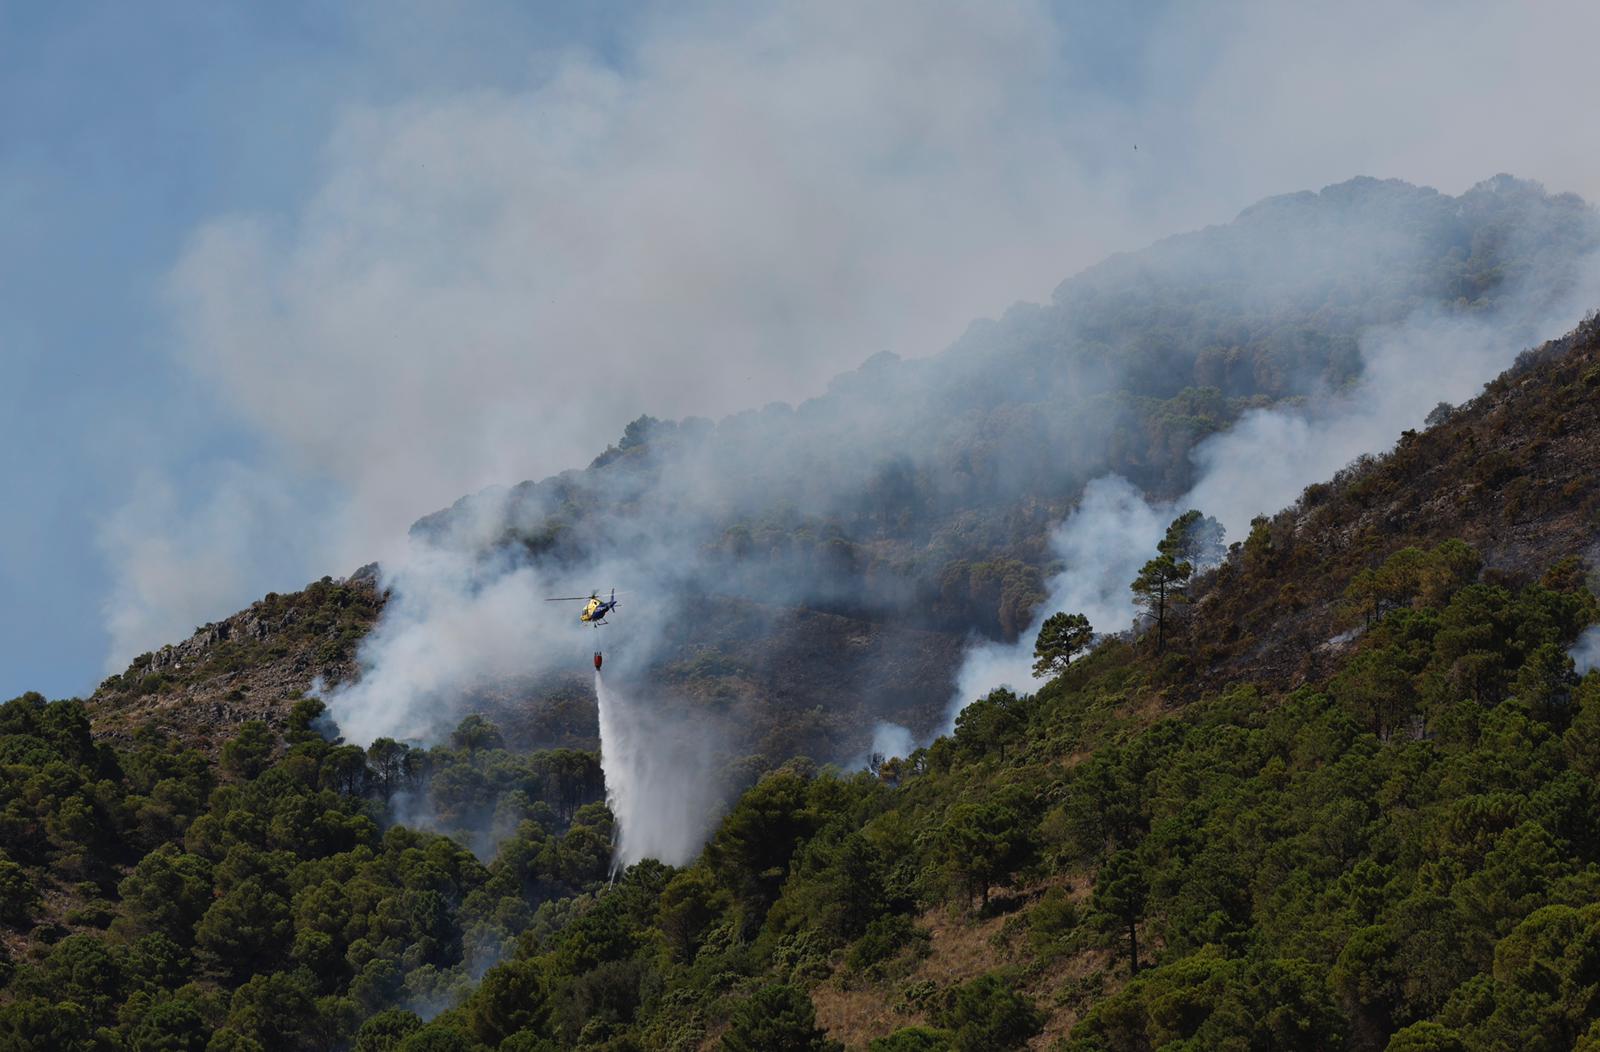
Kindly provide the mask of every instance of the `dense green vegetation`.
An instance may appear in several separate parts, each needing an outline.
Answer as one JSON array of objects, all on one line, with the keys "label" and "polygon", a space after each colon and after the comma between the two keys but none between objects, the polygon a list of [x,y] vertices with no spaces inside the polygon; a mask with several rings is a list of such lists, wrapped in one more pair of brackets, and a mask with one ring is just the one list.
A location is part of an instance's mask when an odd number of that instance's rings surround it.
[{"label": "dense green vegetation", "polygon": [[[321,702],[300,702],[281,741],[259,722],[245,723],[217,763],[153,732],[128,750],[93,742],[82,705],[26,695],[0,706],[0,883],[10,937],[0,963],[7,985],[0,1017],[0,1048],[329,1048],[343,1043],[369,1014],[398,1003],[421,1007],[448,1003],[537,922],[541,908],[598,884],[609,868],[611,828],[595,756],[577,751],[508,754],[493,728],[469,718],[446,745],[423,751],[384,739],[365,750],[324,739]],[[414,827],[389,824],[390,816],[406,817]],[[463,845],[485,851],[486,864]]]},{"label": "dense green vegetation", "polygon": [[[834,1048],[841,1039],[877,1050],[1016,1048],[1042,1032],[1067,1049],[1227,1048],[1564,1049],[1600,1037],[1600,912],[1600,672],[1578,681],[1564,650],[1600,609],[1569,562],[1522,586],[1482,582],[1475,552],[1452,542],[1400,551],[1349,584],[1348,622],[1361,633],[1331,676],[1278,697],[1243,684],[1174,711],[1159,702],[1182,655],[1158,655],[1155,637],[1102,643],[1032,697],[997,691],[967,708],[950,737],[871,772],[843,772],[794,761],[764,775],[723,817],[700,860],[683,869],[641,862],[607,884],[610,828],[593,756],[568,752],[509,755],[489,723],[469,718],[447,744],[424,752],[386,741],[364,750],[326,740],[319,702],[302,703],[281,743],[259,724],[241,727],[217,766],[155,737],[124,750],[93,743],[80,705],[25,696],[0,707],[7,948],[0,1036],[20,1048],[230,1049]],[[874,1032],[826,1032],[816,1006],[854,993],[894,1006],[895,1022]],[[990,931],[960,976],[933,969],[950,931]],[[1193,632],[1169,638],[1169,651],[1193,644]]]}]

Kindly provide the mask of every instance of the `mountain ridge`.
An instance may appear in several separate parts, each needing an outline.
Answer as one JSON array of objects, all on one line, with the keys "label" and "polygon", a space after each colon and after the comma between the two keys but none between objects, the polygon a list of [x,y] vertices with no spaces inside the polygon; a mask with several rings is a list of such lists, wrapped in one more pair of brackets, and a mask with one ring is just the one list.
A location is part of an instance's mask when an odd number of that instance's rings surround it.
[{"label": "mountain ridge", "polygon": [[[689,609],[641,668],[678,689],[689,733],[706,736],[713,707],[751,732],[719,775],[741,789],[691,859],[616,867],[617,827],[599,757],[570,747],[524,752],[527,730],[469,714],[431,746],[344,742],[322,701],[293,698],[294,685],[360,671],[356,648],[391,603],[373,570],[263,601],[113,676],[87,704],[23,695],[0,708],[0,1044],[100,1052],[126,1047],[630,1052],[641,1048],[1113,1051],[1253,1047],[1452,1052],[1591,1049],[1600,1043],[1600,669],[1580,677],[1571,659],[1578,636],[1600,619],[1600,324],[1592,314],[1569,334],[1525,353],[1477,396],[1321,483],[1241,537],[1160,638],[1139,630],[1105,639],[1030,695],[999,689],[970,701],[949,732],[905,756],[821,768],[796,752],[840,745],[845,724],[947,701],[928,687],[953,633],[684,587]],[[788,532],[759,522],[715,532],[714,569],[765,558],[735,582],[753,590],[783,567],[864,577],[874,566],[856,547],[935,543],[922,518],[793,516]],[[641,423],[596,474],[616,471],[623,511],[649,510],[651,461],[692,432]],[[1002,609],[1031,586],[1024,561],[994,556],[940,582]],[[474,536],[556,562],[568,538],[520,531],[551,523],[473,516]],[[1020,550],[1057,520],[1043,500],[996,516]],[[876,698],[867,672],[840,660],[851,652],[888,669]],[[513,690],[504,709],[535,726],[544,718]],[[820,683],[841,699],[831,715],[806,706]],[[554,697],[552,727],[588,697]],[[619,539],[639,525],[605,508]],[[161,722],[190,709],[203,725]]]},{"label": "mountain ridge", "polygon": [[[1600,614],[1589,554],[1600,534],[1586,457],[1561,474],[1567,446],[1599,435],[1600,326],[1592,319],[1524,356],[1482,394],[1395,448],[1331,479],[1233,548],[1161,651],[1151,634],[1106,639],[1031,696],[998,690],[974,702],[934,744],[854,774],[794,760],[765,772],[720,821],[699,857],[678,868],[648,860],[608,873],[609,814],[596,800],[594,761],[569,752],[518,758],[481,718],[469,718],[408,777],[413,754],[388,742],[366,750],[318,734],[319,705],[301,702],[280,736],[245,724],[212,766],[151,736],[129,750],[91,742],[73,703],[21,698],[0,707],[0,754],[30,773],[0,812],[26,866],[0,861],[7,887],[47,890],[25,913],[46,918],[27,938],[0,939],[0,1036],[55,1034],[56,1048],[91,1048],[90,1028],[184,1028],[295,1050],[412,1039],[459,1048],[760,1048],[1129,1050],[1172,1046],[1403,1049],[1583,1048],[1600,1035],[1599,987],[1585,961],[1600,928],[1599,669],[1579,679],[1564,651]],[[98,836],[101,821],[146,855],[106,876],[73,838]],[[1489,474],[1452,488],[1430,477],[1498,454]],[[1308,667],[1300,644],[1335,627],[1348,639]],[[1454,513],[1394,515],[1414,485],[1425,510],[1449,495]],[[93,807],[63,793],[73,761]],[[459,846],[498,826],[479,862]],[[481,946],[501,947],[479,979]]]},{"label": "mountain ridge", "polygon": [[[1273,553],[1264,565],[1288,568],[1310,561],[1312,566],[1292,573],[1295,592],[1290,603],[1277,603],[1263,593],[1250,600],[1229,593],[1234,563],[1209,576],[1197,592],[1196,615],[1227,617],[1244,636],[1270,622],[1305,639],[1312,669],[1321,645],[1351,624],[1351,614],[1335,610],[1350,601],[1330,584],[1378,566],[1402,548],[1460,539],[1482,554],[1484,571],[1507,584],[1528,583],[1549,571],[1551,549],[1576,557],[1587,569],[1590,588],[1600,594],[1600,453],[1593,436],[1600,433],[1600,313],[1591,312],[1574,331],[1526,351],[1472,400],[1458,407],[1439,406],[1433,428],[1403,433],[1393,451],[1360,459],[1329,482],[1312,484],[1294,505],[1260,520],[1255,540]],[[1281,689],[1294,686],[1293,677],[1239,660],[1223,648],[1208,653],[1197,684],[1214,686],[1218,680],[1263,678]]]},{"label": "mountain ridge", "polygon": [[[870,669],[817,695],[832,718],[795,751],[840,758],[859,749],[858,728],[877,719],[909,724],[920,738],[941,728],[960,650],[971,636],[1013,640],[1027,626],[1060,562],[1049,541],[1089,477],[1115,470],[1155,497],[1175,497],[1192,479],[1191,450],[1251,409],[1287,404],[1355,375],[1359,327],[1412,312],[1422,302],[1481,314],[1532,273],[1569,283],[1580,255],[1600,245],[1600,222],[1580,199],[1499,175],[1454,198],[1395,180],[1359,179],[1259,202],[1228,224],[1167,238],[1140,252],[1113,257],[1061,283],[1046,305],[1019,305],[925,360],[879,355],[835,379],[824,397],[732,415],[721,422],[639,419],[586,469],[470,495],[412,525],[415,542],[511,555],[560,576],[599,558],[658,549],[665,534],[668,575],[654,586],[675,646],[649,663],[646,683],[694,700],[730,690],[754,741],[772,733],[769,699],[791,706],[793,675],[711,676],[693,683],[672,672],[689,664],[761,667],[747,647],[703,617],[726,599],[844,619],[807,622],[815,631],[799,649],[856,668],[847,640],[863,634],[888,640],[903,632],[931,657],[915,680],[923,705],[877,704]],[[462,693],[522,730],[514,736],[529,745],[592,745],[597,729],[584,711],[581,675],[537,669],[524,684]],[[359,675],[351,654],[326,667],[298,654],[260,708],[240,710],[225,679],[184,696],[201,705],[223,705],[223,720],[253,713],[279,724],[298,690]],[[95,691],[96,713],[147,712],[154,695],[129,699],[137,668]],[[1384,252],[1344,288],[1351,246]],[[1249,292],[1244,278],[1263,278],[1264,259],[1272,293]],[[640,577],[659,575],[661,566],[641,564]]]}]

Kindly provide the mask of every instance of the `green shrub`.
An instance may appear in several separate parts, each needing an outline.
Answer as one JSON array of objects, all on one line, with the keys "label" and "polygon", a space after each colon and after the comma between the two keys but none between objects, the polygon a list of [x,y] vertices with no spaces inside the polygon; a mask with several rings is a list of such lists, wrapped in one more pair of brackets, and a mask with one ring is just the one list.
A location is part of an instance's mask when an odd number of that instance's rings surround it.
[{"label": "green shrub", "polygon": [[997,973],[990,973],[961,985],[948,995],[947,1003],[935,1014],[935,1023],[954,1032],[954,1048],[964,1052],[997,1052],[1001,1050],[1019,1048],[1042,1030],[1044,1018],[1030,999],[1017,991],[1011,978]]}]

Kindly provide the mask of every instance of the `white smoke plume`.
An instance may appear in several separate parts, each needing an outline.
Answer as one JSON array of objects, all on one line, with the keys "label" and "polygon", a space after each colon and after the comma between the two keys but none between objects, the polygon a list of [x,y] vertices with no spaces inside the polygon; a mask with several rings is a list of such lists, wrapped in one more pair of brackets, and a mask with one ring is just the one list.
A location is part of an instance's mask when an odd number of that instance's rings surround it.
[{"label": "white smoke plume", "polygon": [[1181,503],[1219,518],[1234,539],[1240,539],[1254,515],[1270,514],[1292,503],[1307,485],[1328,478],[1362,454],[1382,452],[1391,447],[1404,429],[1422,427],[1427,412],[1441,401],[1456,403],[1470,398],[1511,363],[1523,348],[1568,331],[1593,304],[1588,298],[1600,291],[1591,269],[1582,299],[1566,304],[1546,318],[1534,322],[1514,311],[1491,318],[1444,316],[1430,311],[1393,327],[1371,331],[1362,339],[1363,377],[1355,390],[1324,395],[1325,406],[1303,411],[1265,410],[1248,413],[1235,427],[1202,443],[1192,454],[1201,478]]},{"label": "white smoke plume", "polygon": [[908,756],[915,746],[914,736],[909,729],[901,725],[885,721],[879,721],[874,727],[870,755],[880,756],[886,759]]},{"label": "white smoke plume", "polygon": [[[306,161],[316,191],[291,215],[221,215],[192,234],[169,282],[180,360],[264,440],[264,455],[285,478],[329,480],[342,498],[334,512],[306,500],[270,515],[230,517],[227,546],[255,550],[289,527],[310,539],[291,581],[405,556],[396,539],[411,520],[469,491],[584,464],[639,414],[715,416],[819,393],[830,378],[884,349],[915,355],[947,344],[974,317],[997,312],[1018,296],[1041,297],[1061,275],[1156,234],[1158,220],[1143,213],[1132,235],[1103,208],[1061,208],[1062,195],[1115,199],[1121,181],[1070,152],[1047,105],[1060,35],[1048,11],[1031,0],[984,6],[898,2],[877,6],[831,3],[762,10],[688,5],[679,18],[646,19],[616,64],[584,51],[529,55],[539,71],[522,90],[474,89],[343,109],[323,153]],[[177,599],[129,563],[140,546],[106,546],[120,577],[112,667],[168,638]],[[219,614],[284,583],[243,558],[225,595],[198,597]],[[196,570],[170,565],[171,590],[228,554],[197,543],[180,549]],[[157,536],[207,500],[193,494],[143,529]]]},{"label": "white smoke plume", "polygon": [[1511,364],[1521,349],[1569,331],[1600,296],[1600,262],[1589,259],[1575,286],[1554,302],[1530,296],[1486,317],[1420,312],[1398,325],[1371,330],[1361,338],[1362,374],[1351,390],[1323,393],[1310,408],[1276,408],[1248,412],[1231,428],[1200,443],[1190,455],[1199,472],[1192,489],[1176,501],[1151,501],[1120,477],[1106,477],[1089,484],[1078,509],[1057,530],[1052,543],[1066,567],[1050,584],[1050,596],[1014,645],[987,643],[974,647],[965,661],[951,705],[950,726],[962,707],[1000,685],[1026,691],[1039,685],[1031,672],[1031,647],[1043,618],[1056,611],[1085,612],[1097,633],[1118,633],[1134,624],[1135,609],[1128,586],[1173,517],[1192,507],[1220,520],[1232,539],[1242,539],[1252,518],[1286,508],[1310,484],[1324,480],[1361,455],[1386,452],[1406,428],[1421,427],[1428,412],[1441,401],[1464,401]]},{"label": "white smoke plume", "polygon": [[[400,543],[405,523],[466,491],[584,463],[637,415],[717,414],[816,392],[829,377],[886,347],[914,357],[944,345],[964,324],[1115,250],[1228,214],[1265,194],[1367,171],[1457,187],[1488,172],[1514,168],[1592,193],[1595,166],[1525,116],[1571,94],[1554,71],[1585,68],[1595,12],[1576,6],[1541,19],[1486,7],[1447,19],[1385,5],[1311,16],[1253,3],[1166,18],[1136,60],[1164,73],[1125,99],[1096,94],[1058,61],[1065,45],[1089,30],[1041,3],[821,3],[743,13],[721,5],[655,21],[616,64],[583,52],[540,57],[539,74],[522,87],[467,90],[346,109],[315,165],[314,193],[282,215],[221,215],[190,238],[171,281],[179,358],[262,442],[269,498],[178,501],[126,519],[107,548],[119,568],[112,664],[268,590],[380,558],[393,594],[384,622],[362,648],[363,678],[327,699],[347,737],[435,737],[461,715],[461,699],[480,682],[586,663],[592,639],[569,619],[535,613],[555,587],[526,567]],[[1395,406],[1343,420],[1258,413],[1203,450],[1200,506],[1233,530],[1399,430]],[[1052,584],[1051,608],[1083,609],[1103,632],[1132,622],[1129,581],[1174,509],[1147,506],[1125,481],[1097,481],[1055,539],[1067,571]],[[612,697],[604,713],[620,789],[621,857],[679,857],[694,844],[695,807],[660,817],[633,808],[680,805],[713,780],[654,751],[656,710]],[[683,566],[695,547],[644,527],[631,566],[587,567],[579,587],[648,584],[650,567]],[[960,701],[997,682],[1031,683],[1031,631],[1016,648],[978,647],[962,679]],[[647,603],[629,610],[626,638],[642,666],[666,615]],[[1537,53],[1498,78],[1454,57],[1484,50]],[[1478,366],[1406,357],[1427,384]],[[289,571],[260,559],[281,537],[298,538]],[[690,473],[681,500],[714,503],[722,492]],[[273,474],[338,490],[328,507]],[[1352,86],[1347,59],[1375,38],[1365,75]],[[1250,461],[1288,451],[1291,463],[1278,474]],[[1383,376],[1383,351],[1371,347],[1370,376]],[[1445,395],[1432,386],[1412,417]]]},{"label": "white smoke plume", "polygon": [[[415,516],[483,486],[580,465],[638,414],[713,414],[805,395],[879,349],[917,356],[944,345],[966,325],[1111,252],[1227,215],[1264,195],[1368,171],[1456,190],[1492,171],[1512,170],[1600,197],[1593,140],[1547,132],[1588,120],[1582,77],[1600,20],[1595,4],[1461,5],[1446,17],[1429,5],[1359,3],[1319,9],[1250,0],[1112,16],[1096,5],[827,2],[797,5],[676,4],[626,23],[613,56],[528,42],[527,77],[478,86],[471,78],[402,78],[393,91],[339,105],[324,149],[281,160],[305,187],[285,208],[219,216],[189,237],[170,281],[175,355],[216,404],[260,441],[251,465],[270,498],[218,498],[187,464],[157,465],[182,498],[118,520],[103,549],[113,568],[111,668],[172,637],[172,628],[221,616],[270,590],[403,554],[397,539]],[[375,6],[362,44],[379,53],[397,40],[389,13]],[[219,522],[152,560],[147,555],[198,518]],[[429,12],[411,9],[405,41],[429,39]]]},{"label": "white smoke plume", "polygon": [[[391,592],[382,619],[362,643],[358,656],[362,675],[322,694],[343,738],[364,746],[380,736],[431,743],[442,739],[470,709],[476,693],[514,691],[553,670],[583,668],[593,649],[617,641],[610,665],[626,675],[652,652],[666,612],[646,600],[631,610],[626,633],[615,637],[616,627],[592,628],[576,621],[576,605],[549,605],[551,593],[571,591],[543,579],[533,567],[489,543],[503,524],[503,491],[480,494],[452,521],[448,537],[412,540],[402,557],[382,570],[382,585]],[[691,730],[682,716],[620,696],[596,671],[594,682],[607,801],[618,824],[614,860],[620,868],[650,856],[677,865],[694,856],[720,809],[723,787],[713,768],[722,736],[702,721]],[[431,814],[401,798],[396,807],[397,819],[425,829],[432,824]],[[604,569],[606,580],[648,581],[646,570],[637,565]],[[492,852],[497,832],[487,827],[468,839],[476,852]]]},{"label": "white smoke plume", "polygon": [[541,624],[531,616],[545,595],[531,568],[476,559],[458,551],[417,544],[395,570],[384,570],[384,585],[392,591],[381,621],[360,647],[361,678],[328,693],[325,700],[344,737],[363,746],[378,737],[431,741],[448,731],[462,715],[460,697],[477,685],[524,678],[538,671],[554,652],[572,651],[570,635],[557,639],[554,620]]},{"label": "white smoke plume", "polygon": [[1170,519],[1165,509],[1152,506],[1132,484],[1117,476],[1106,476],[1089,482],[1078,506],[1052,537],[1052,546],[1067,568],[1049,582],[1049,596],[1032,625],[1012,644],[988,641],[972,646],[960,671],[946,726],[948,732],[962,707],[998,686],[1026,692],[1041,684],[1032,671],[1034,638],[1045,615],[1060,610],[1084,613],[1097,633],[1118,632],[1133,623],[1135,609],[1129,584],[1144,561],[1150,558]]},{"label": "white smoke plume", "polygon": [[1600,668],[1600,625],[1589,627],[1581,636],[1568,653],[1574,663],[1576,673],[1581,676]]},{"label": "white smoke plume", "polygon": [[865,750],[855,755],[842,766],[847,770],[872,770],[878,761],[909,756],[917,746],[917,737],[908,727],[891,721],[880,720],[873,723],[870,742]]}]

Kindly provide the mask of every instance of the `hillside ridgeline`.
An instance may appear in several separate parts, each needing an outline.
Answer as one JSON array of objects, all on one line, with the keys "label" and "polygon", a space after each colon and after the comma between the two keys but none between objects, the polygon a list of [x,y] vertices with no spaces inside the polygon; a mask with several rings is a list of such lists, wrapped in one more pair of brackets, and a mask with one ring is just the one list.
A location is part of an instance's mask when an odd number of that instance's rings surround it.
[{"label": "hillside ridgeline", "polygon": [[[863,772],[793,761],[767,773],[722,817],[701,857],[682,869],[647,861],[606,879],[609,819],[583,753],[512,754],[489,722],[471,717],[435,750],[340,744],[317,701],[299,702],[281,734],[248,722],[213,762],[153,732],[128,747],[91,739],[82,704],[23,697],[0,707],[2,860],[8,926],[0,1038],[25,1048],[485,1049],[1066,1049],[1586,1050],[1600,1047],[1600,669],[1578,675],[1569,652],[1599,616],[1593,490],[1568,478],[1560,452],[1585,457],[1599,442],[1600,330],[1593,323],[1525,358],[1479,398],[1385,456],[1308,491],[1299,508],[1261,524],[1196,591],[1163,651],[1151,635],[1106,640],[1031,697],[998,690],[965,709],[952,736]],[[1511,468],[1473,477],[1490,457]]]}]

